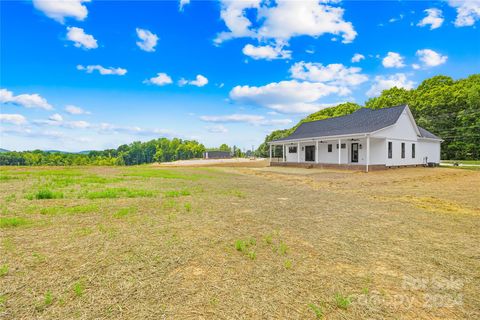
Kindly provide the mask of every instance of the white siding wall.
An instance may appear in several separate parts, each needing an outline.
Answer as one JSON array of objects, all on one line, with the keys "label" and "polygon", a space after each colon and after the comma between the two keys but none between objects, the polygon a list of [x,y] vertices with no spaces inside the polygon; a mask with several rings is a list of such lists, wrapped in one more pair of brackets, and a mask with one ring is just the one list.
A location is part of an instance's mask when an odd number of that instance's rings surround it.
[{"label": "white siding wall", "polygon": [[440,146],[441,146],[440,142],[420,139],[419,142],[419,147],[418,149],[420,152],[417,151],[419,157],[420,156],[423,161],[424,156],[428,158],[428,162],[440,163]]}]

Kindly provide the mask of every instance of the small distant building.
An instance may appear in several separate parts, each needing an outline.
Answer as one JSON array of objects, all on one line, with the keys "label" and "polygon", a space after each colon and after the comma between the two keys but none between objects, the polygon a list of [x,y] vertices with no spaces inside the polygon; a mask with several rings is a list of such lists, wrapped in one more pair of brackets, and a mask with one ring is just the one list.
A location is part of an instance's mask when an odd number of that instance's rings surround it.
[{"label": "small distant building", "polygon": [[231,158],[231,156],[230,152],[226,151],[207,151],[203,153],[203,158],[206,159],[227,159]]}]

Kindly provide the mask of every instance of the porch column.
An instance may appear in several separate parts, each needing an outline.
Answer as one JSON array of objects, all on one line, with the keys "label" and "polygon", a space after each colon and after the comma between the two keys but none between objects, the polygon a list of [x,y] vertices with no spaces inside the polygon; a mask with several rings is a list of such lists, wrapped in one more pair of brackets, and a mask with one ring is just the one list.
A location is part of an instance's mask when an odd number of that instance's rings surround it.
[{"label": "porch column", "polygon": [[284,152],[282,152],[283,158],[283,162],[286,162],[286,147],[284,143],[283,147],[282,151]]},{"label": "porch column", "polygon": [[271,163],[272,159],[272,146],[270,143],[269,148],[269,160]]},{"label": "porch column", "polygon": [[369,170],[370,154],[370,138],[367,134],[366,145],[366,172],[370,171]]},{"label": "porch column", "polygon": [[315,148],[316,154],[315,158],[317,165],[319,162],[319,142],[320,141],[316,140],[316,150]]},{"label": "porch column", "polygon": [[298,141],[297,146],[297,162],[300,163],[300,144]]},{"label": "porch column", "polygon": [[341,139],[338,139],[338,163],[340,166],[341,162]]}]

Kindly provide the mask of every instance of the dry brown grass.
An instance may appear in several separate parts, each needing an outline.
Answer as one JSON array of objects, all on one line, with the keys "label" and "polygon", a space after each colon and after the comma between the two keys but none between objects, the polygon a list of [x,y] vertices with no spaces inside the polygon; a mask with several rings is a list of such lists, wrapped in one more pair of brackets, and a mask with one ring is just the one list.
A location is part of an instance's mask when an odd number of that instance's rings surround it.
[{"label": "dry brown grass", "polygon": [[[480,300],[480,214],[480,172],[448,169],[408,169],[366,173],[287,168],[159,168],[147,167],[125,168],[92,167],[88,168],[2,168],[0,183],[1,219],[22,218],[27,224],[1,227],[0,276],[0,318],[13,319],[133,318],[138,319],[260,319],[315,319],[312,305],[320,309],[326,319],[451,319],[480,318]],[[64,199],[28,200],[25,196],[42,186],[64,193]],[[107,189],[120,190],[117,198],[88,199],[84,193]],[[338,294],[349,298],[352,303],[343,310],[336,301]],[[154,194],[128,198],[125,191],[146,190]],[[239,252],[234,245],[238,239],[247,243],[245,250]],[[84,288],[80,295],[74,286]],[[4,264],[8,270],[2,274]]]}]

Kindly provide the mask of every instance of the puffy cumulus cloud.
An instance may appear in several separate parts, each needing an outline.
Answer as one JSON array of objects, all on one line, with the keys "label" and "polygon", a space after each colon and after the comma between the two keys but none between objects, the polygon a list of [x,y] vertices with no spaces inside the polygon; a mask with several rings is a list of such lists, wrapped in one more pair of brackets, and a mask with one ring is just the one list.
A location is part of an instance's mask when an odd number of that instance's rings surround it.
[{"label": "puffy cumulus cloud", "polygon": [[76,27],[67,27],[67,39],[73,42],[75,47],[79,48],[88,49],[86,50],[98,48],[97,40],[91,35],[84,33],[84,29]]},{"label": "puffy cumulus cloud", "polygon": [[[226,40],[235,38],[248,37],[264,40],[273,39],[280,42],[285,42],[293,37],[305,35],[314,37],[318,37],[327,33],[342,36],[344,43],[348,43],[354,40],[357,34],[351,23],[343,19],[344,10],[339,7],[326,4],[327,1],[310,0],[300,1],[283,0],[271,1],[251,0],[241,1],[221,0],[221,18],[229,31],[222,32],[218,34],[215,40],[217,44],[221,43]],[[248,12],[256,9],[256,14],[255,25],[250,19],[254,14],[249,15]]]},{"label": "puffy cumulus cloud", "polygon": [[180,0],[179,3],[179,11],[183,11],[184,7],[190,3],[190,0]]},{"label": "puffy cumulus cloud", "polygon": [[423,27],[429,25],[430,25],[430,30],[436,29],[440,27],[443,24],[444,20],[441,10],[436,8],[430,8],[423,11],[427,14],[426,15],[417,25]]},{"label": "puffy cumulus cloud", "polygon": [[159,37],[155,34],[150,31],[145,29],[137,28],[136,31],[137,35],[140,40],[136,42],[137,46],[142,50],[148,52],[154,52],[155,50],[155,46],[156,46],[159,39]]},{"label": "puffy cumulus cloud", "polygon": [[447,61],[448,57],[449,56],[442,55],[430,49],[423,49],[421,50],[417,50],[416,54],[419,58],[423,65],[427,67],[434,67],[443,64]]},{"label": "puffy cumulus cloud", "polygon": [[202,87],[208,84],[208,79],[204,76],[200,74],[196,76],[195,80],[187,80],[183,78],[178,81],[178,85],[180,86],[191,85],[199,87]]},{"label": "puffy cumulus cloud", "polygon": [[45,0],[32,0],[33,4],[36,9],[44,13],[48,17],[57,21],[63,24],[65,22],[65,18],[73,18],[81,21],[85,19],[88,15],[88,11],[86,7],[83,3],[90,2],[90,0],[57,0],[53,1]]},{"label": "puffy cumulus cloud", "polygon": [[412,89],[415,83],[412,81],[408,80],[407,76],[403,73],[392,74],[394,75],[384,76],[375,76],[374,83],[371,87],[366,93],[368,97],[372,97],[380,95],[383,90],[386,90],[394,87],[408,89]]},{"label": "puffy cumulus cloud", "polygon": [[47,101],[46,99],[42,97],[38,94],[25,94],[15,95],[10,91],[6,89],[0,89],[0,103],[9,103],[21,106],[28,108],[38,108],[48,110],[52,110],[53,108]]},{"label": "puffy cumulus cloud", "polygon": [[228,131],[228,130],[225,126],[221,125],[215,125],[213,126],[208,126],[204,128],[206,128],[208,132],[215,133],[227,133]]},{"label": "puffy cumulus cloud", "polygon": [[321,98],[333,94],[345,95],[351,93],[348,89],[322,83],[302,82],[294,80],[284,81],[271,83],[263,86],[236,86],[231,90],[229,95],[232,100],[240,103],[256,105],[264,107],[283,113],[312,113],[322,108],[317,101]]},{"label": "puffy cumulus cloud", "polygon": [[365,56],[361,54],[357,53],[355,53],[351,60],[352,63],[355,63],[360,62],[360,61],[365,59]]},{"label": "puffy cumulus cloud", "polygon": [[291,76],[296,79],[304,80],[312,82],[321,82],[333,85],[350,86],[356,86],[368,80],[368,76],[360,73],[362,69],[357,67],[347,67],[342,64],[330,64],[325,66],[320,63],[309,63],[301,61],[294,64],[290,69]]},{"label": "puffy cumulus cloud", "polygon": [[157,76],[149,79],[144,80],[143,83],[148,84],[156,85],[158,86],[162,86],[173,83],[172,78],[165,73],[157,73]]},{"label": "puffy cumulus cloud", "polygon": [[63,121],[63,117],[60,114],[56,113],[52,115],[49,118],[49,120],[58,122],[62,122]]},{"label": "puffy cumulus cloud", "polygon": [[246,44],[242,51],[246,55],[256,60],[265,59],[265,60],[282,59],[291,59],[291,51],[287,50],[283,50],[283,46],[273,46],[269,45],[261,46],[255,46],[251,44]]},{"label": "puffy cumulus cloud", "polygon": [[70,114],[74,115],[91,114],[90,112],[83,109],[79,107],[72,105],[69,105],[65,106],[65,111]]},{"label": "puffy cumulus cloud", "polygon": [[457,13],[456,19],[454,23],[456,27],[473,26],[477,20],[480,20],[480,0],[449,0],[448,3],[451,7],[455,8]]},{"label": "puffy cumulus cloud", "polygon": [[290,124],[293,121],[289,119],[267,119],[263,116],[259,115],[245,114],[232,114],[228,115],[217,115],[209,116],[205,115],[200,117],[201,120],[206,122],[221,123],[247,123],[258,126],[261,125],[261,126],[284,125]]},{"label": "puffy cumulus cloud", "polygon": [[23,115],[19,114],[0,114],[0,122],[5,123],[13,124],[15,125],[19,125],[26,124],[27,122],[27,120]]},{"label": "puffy cumulus cloud", "polygon": [[384,67],[389,68],[400,68],[405,66],[404,62],[404,58],[398,53],[394,52],[388,52],[387,56],[383,58],[382,63]]},{"label": "puffy cumulus cloud", "polygon": [[100,65],[91,65],[85,66],[81,65],[77,65],[77,70],[84,71],[87,73],[94,73],[92,72],[97,71],[102,75],[118,75],[122,76],[126,74],[128,70],[121,68],[114,68],[112,67],[106,68]]}]

